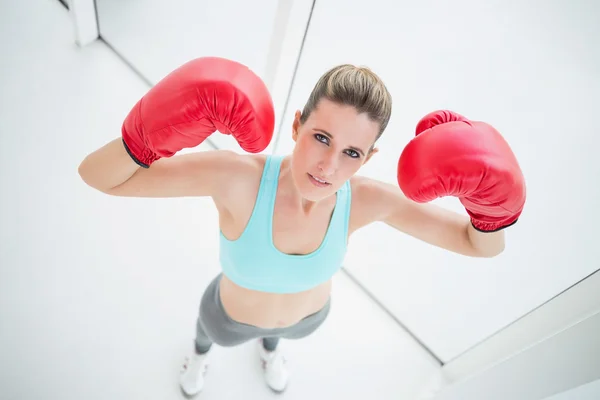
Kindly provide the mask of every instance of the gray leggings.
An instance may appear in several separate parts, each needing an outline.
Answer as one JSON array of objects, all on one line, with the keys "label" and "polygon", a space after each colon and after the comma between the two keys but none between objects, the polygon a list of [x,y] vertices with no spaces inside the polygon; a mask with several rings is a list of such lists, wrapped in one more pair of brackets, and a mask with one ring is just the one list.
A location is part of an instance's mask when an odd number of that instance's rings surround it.
[{"label": "gray leggings", "polygon": [[271,351],[275,349],[280,338],[291,339],[299,339],[307,336],[314,332],[325,320],[329,313],[331,298],[321,310],[306,317],[297,323],[288,327],[267,329],[235,321],[227,315],[220,299],[219,290],[219,283],[223,273],[219,273],[207,287],[202,297],[196,327],[195,351],[199,354],[206,353],[211,347],[213,343],[228,347],[235,346],[254,339],[262,338],[264,347]]}]

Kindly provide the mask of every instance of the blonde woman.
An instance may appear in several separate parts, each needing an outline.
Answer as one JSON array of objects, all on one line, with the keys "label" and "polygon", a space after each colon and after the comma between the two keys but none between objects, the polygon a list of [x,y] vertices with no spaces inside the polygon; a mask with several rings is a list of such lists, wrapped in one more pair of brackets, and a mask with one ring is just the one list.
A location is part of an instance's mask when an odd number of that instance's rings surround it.
[{"label": "blonde woman", "polygon": [[[330,69],[319,79],[302,111],[297,111],[290,131],[296,146],[291,154],[280,156],[258,154],[271,142],[274,126],[274,113],[271,98],[263,82],[248,68],[236,62],[210,56],[188,62],[165,77],[134,106],[125,119],[120,136],[87,156],[79,167],[80,176],[90,186],[111,196],[147,197],[211,196],[219,216],[221,272],[206,286],[201,299],[192,354],[182,368],[180,384],[184,394],[193,395],[201,392],[212,345],[233,346],[256,339],[268,386],[275,391],[285,391],[290,378],[278,340],[306,338],[323,324],[330,310],[331,277],[341,268],[350,234],[371,223],[379,220],[405,233],[449,251],[473,257],[493,257],[504,250],[504,229],[517,221],[525,204],[525,184],[519,166],[506,142],[489,124],[472,121],[450,111],[433,111],[417,123],[417,136],[399,153],[398,186],[356,175],[360,168],[377,153],[376,140],[384,133],[392,112],[392,99],[381,79],[367,68],[344,64]],[[184,148],[194,148],[215,132],[232,135],[247,153],[242,155],[231,151],[212,151],[175,155]],[[442,196],[457,196],[466,208],[465,216],[426,203]]]}]

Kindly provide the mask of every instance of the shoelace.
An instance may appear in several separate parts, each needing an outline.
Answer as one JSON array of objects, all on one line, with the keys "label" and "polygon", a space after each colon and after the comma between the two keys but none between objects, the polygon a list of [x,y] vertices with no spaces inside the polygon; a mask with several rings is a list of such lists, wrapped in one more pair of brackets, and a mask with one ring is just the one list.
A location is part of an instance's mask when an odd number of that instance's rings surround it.
[{"label": "shoelace", "polygon": [[[181,373],[183,373],[188,370],[190,366],[193,361],[192,360],[189,356],[186,356],[184,362],[181,367]],[[207,369],[208,365],[207,364],[204,360],[202,361],[198,361],[196,362],[202,365],[198,366],[197,365],[197,370],[200,371],[204,373]]]},{"label": "shoelace", "polygon": [[287,361],[285,357],[282,353],[278,352],[269,357],[267,360],[263,359],[263,367],[266,368],[273,369],[271,368],[279,369],[283,367],[285,365]]}]

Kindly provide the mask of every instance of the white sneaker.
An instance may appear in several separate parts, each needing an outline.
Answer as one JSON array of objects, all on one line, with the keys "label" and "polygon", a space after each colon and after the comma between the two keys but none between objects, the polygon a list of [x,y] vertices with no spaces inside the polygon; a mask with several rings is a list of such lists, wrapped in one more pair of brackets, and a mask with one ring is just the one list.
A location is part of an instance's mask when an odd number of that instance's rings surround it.
[{"label": "white sneaker", "polygon": [[185,394],[189,396],[193,396],[201,392],[204,386],[204,378],[208,365],[208,358],[210,351],[209,352],[201,355],[196,354],[195,352],[190,356],[186,357],[185,361],[181,368],[180,383],[180,387]]},{"label": "white sneaker", "polygon": [[268,386],[273,390],[277,392],[282,392],[286,389],[290,375],[289,371],[286,366],[287,361],[282,352],[279,345],[272,353],[263,348],[262,339],[259,339],[258,344],[260,358],[264,372],[265,379]]}]

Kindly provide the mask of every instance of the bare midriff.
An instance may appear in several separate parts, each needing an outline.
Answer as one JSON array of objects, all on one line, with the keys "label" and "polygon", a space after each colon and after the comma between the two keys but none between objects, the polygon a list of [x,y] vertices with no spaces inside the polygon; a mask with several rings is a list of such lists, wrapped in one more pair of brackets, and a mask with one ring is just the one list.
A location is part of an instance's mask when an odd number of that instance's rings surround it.
[{"label": "bare midriff", "polygon": [[309,290],[296,293],[285,294],[271,293],[252,290],[239,286],[223,275],[219,283],[220,298],[226,313],[234,321],[267,329],[288,327],[295,324],[304,318],[321,310],[326,304],[330,296],[332,284],[330,280]]}]

